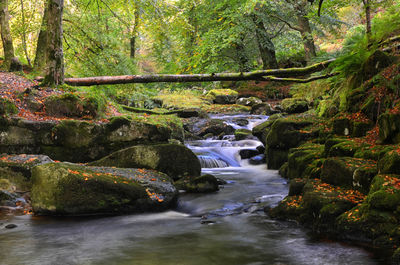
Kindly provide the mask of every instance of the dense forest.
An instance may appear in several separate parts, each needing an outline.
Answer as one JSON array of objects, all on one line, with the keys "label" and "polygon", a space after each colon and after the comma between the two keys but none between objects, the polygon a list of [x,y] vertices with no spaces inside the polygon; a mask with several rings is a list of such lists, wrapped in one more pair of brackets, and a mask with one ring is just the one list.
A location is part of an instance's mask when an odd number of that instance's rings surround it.
[{"label": "dense forest", "polygon": [[0,197],[0,264],[394,264],[400,264],[400,2],[396,0],[100,0],[0,0]]}]

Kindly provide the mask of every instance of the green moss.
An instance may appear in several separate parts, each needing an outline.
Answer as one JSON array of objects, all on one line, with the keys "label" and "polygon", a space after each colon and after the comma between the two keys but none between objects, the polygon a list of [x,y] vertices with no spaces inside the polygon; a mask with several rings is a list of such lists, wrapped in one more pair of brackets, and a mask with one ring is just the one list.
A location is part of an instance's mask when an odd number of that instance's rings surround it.
[{"label": "green moss", "polygon": [[302,113],[308,110],[308,103],[306,100],[299,98],[288,98],[283,100],[282,99],[281,105],[284,111],[290,114],[297,113]]},{"label": "green moss", "polygon": [[168,183],[169,179],[166,175],[153,171],[126,169],[127,170],[106,168],[88,168],[83,166],[77,165],[58,163],[52,163],[35,167],[32,173],[33,188],[31,193],[32,199],[32,206],[35,214],[44,215],[79,215],[102,214],[113,214],[129,212],[139,212],[149,210],[155,210],[170,204],[176,190]]},{"label": "green moss", "polygon": [[65,93],[60,95],[54,95],[47,98],[44,103],[45,107],[46,113],[52,116],[63,117],[78,117],[80,118],[88,116],[89,117],[95,118],[101,115],[101,112],[105,110],[106,106],[106,100],[102,97],[98,95],[92,94],[83,94],[69,93]]},{"label": "green moss", "polygon": [[185,190],[186,192],[193,193],[206,193],[218,191],[218,180],[212,175],[208,174],[203,176],[193,177],[189,176],[182,178],[174,183],[175,186],[180,190]]},{"label": "green moss", "polygon": [[14,103],[9,100],[5,98],[1,97],[0,100],[0,115],[10,115],[18,113],[18,110]]},{"label": "green moss", "polygon": [[391,151],[386,153],[378,162],[378,166],[379,170],[381,173],[392,174],[400,174],[400,154],[397,150],[393,150]]},{"label": "green moss", "polygon": [[100,131],[98,127],[94,124],[88,122],[76,120],[62,120],[59,124],[55,126],[52,130],[53,137],[56,143],[63,146],[71,148],[77,148],[89,146],[93,143],[94,139],[99,135]]},{"label": "green moss", "polygon": [[201,168],[200,163],[196,155],[189,149],[183,145],[171,144],[161,144],[157,145],[141,145],[135,146],[118,151],[97,161],[90,163],[90,165],[97,166],[112,166],[120,168],[146,168],[156,170],[165,173],[175,180],[185,176],[193,176],[195,177],[200,175]]},{"label": "green moss", "polygon": [[243,140],[250,136],[251,134],[252,136],[252,131],[245,129],[237,129],[236,131],[235,129],[234,136],[235,136],[235,140],[240,141],[238,140]]}]

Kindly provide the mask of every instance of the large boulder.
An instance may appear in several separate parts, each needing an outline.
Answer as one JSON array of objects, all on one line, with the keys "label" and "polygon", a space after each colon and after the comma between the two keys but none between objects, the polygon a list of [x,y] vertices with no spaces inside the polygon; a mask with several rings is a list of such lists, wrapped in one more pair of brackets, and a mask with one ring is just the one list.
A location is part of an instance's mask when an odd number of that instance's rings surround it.
[{"label": "large boulder", "polygon": [[378,117],[379,134],[379,140],[383,143],[396,143],[394,144],[400,143],[400,115],[398,114],[383,114]]},{"label": "large boulder", "polygon": [[39,215],[83,215],[106,214],[115,214],[163,210],[173,206],[177,198],[177,192],[170,179],[167,175],[152,170],[136,169],[125,169],[98,167],[89,167],[66,163],[51,163],[35,167],[32,172],[32,182],[33,186],[31,194],[33,213]]},{"label": "large boulder", "polygon": [[235,104],[236,101],[238,97],[238,92],[230,89],[212,89],[206,96],[207,98],[215,104]]},{"label": "large boulder", "polygon": [[75,117],[79,118],[87,116],[90,117],[97,117],[100,111],[105,108],[105,103],[97,98],[90,96],[79,95],[71,93],[64,93],[66,94],[52,96],[48,97],[44,102],[45,108],[46,113],[51,116],[62,117]]},{"label": "large boulder", "polygon": [[353,188],[358,189],[363,192],[368,192],[370,187],[371,182],[373,178],[378,172],[376,164],[376,161],[356,158],[346,157],[335,157],[326,159],[323,165],[321,175],[321,180],[325,182],[330,184],[347,188]]},{"label": "large boulder", "polygon": [[285,112],[290,114],[297,113],[301,113],[305,112],[309,109],[308,104],[309,103],[305,100],[300,98],[289,98],[282,100],[281,105],[284,111]]},{"label": "large boulder", "polygon": [[90,163],[93,166],[100,166],[124,168],[144,168],[156,170],[165,173],[175,180],[176,180],[185,176],[194,176],[192,177],[200,176],[201,168],[200,163],[196,155],[189,149],[183,145],[173,144],[162,144],[158,145],[142,145],[130,147],[113,153],[97,161]]},{"label": "large boulder", "polygon": [[138,116],[121,116],[111,118],[109,122],[105,123],[100,123],[78,120],[62,120],[58,122],[52,121],[30,121],[21,119],[14,117],[9,118],[3,117],[0,122],[0,153],[29,154],[45,154],[55,160],[74,162],[84,162],[93,161],[101,158],[115,151],[134,145],[153,143],[168,143],[172,138],[183,142],[183,125],[175,116],[149,115],[141,118]]}]

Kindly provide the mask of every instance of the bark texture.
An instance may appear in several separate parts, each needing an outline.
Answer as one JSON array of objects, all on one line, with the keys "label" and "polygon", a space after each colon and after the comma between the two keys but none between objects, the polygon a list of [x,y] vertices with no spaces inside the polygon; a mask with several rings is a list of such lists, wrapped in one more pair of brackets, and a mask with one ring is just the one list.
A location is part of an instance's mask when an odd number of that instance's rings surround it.
[{"label": "bark texture", "polygon": [[263,69],[271,69],[278,68],[278,65],[275,52],[275,47],[269,35],[268,34],[262,21],[256,14],[252,14],[252,19],[256,27],[256,33],[257,41],[260,52],[261,59],[263,63]]},{"label": "bark texture", "polygon": [[62,21],[63,14],[64,0],[47,0],[48,15],[46,23],[47,27],[47,36],[46,65],[46,75],[43,82],[45,86],[57,86],[63,84],[64,80],[64,62],[62,38],[63,34]]},{"label": "bark texture", "polygon": [[48,13],[49,9],[47,4],[45,4],[44,15],[43,13],[42,23],[38,38],[36,52],[34,64],[34,68],[39,71],[42,71],[46,65],[46,60],[47,40],[47,27]]},{"label": "bark texture", "polygon": [[14,57],[14,51],[13,42],[9,25],[9,20],[10,18],[8,8],[8,0],[0,0],[0,17],[1,35],[4,53],[5,65],[7,69],[9,69],[11,62],[11,61]]}]

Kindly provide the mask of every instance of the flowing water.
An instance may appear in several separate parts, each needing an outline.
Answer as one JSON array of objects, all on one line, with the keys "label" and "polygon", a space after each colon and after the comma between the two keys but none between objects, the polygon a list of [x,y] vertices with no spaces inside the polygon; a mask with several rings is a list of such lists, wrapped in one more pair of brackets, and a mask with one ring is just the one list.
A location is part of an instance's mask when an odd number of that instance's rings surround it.
[{"label": "flowing water", "polygon": [[[312,239],[305,230],[292,223],[272,220],[262,211],[265,205],[274,205],[286,195],[288,188],[285,180],[280,177],[276,171],[267,170],[265,166],[250,166],[246,160],[242,161],[237,154],[240,149],[255,149],[260,143],[254,140],[235,142],[227,140],[206,140],[186,143],[192,150],[210,162],[203,162],[208,168],[203,168],[203,173],[210,173],[227,182],[219,192],[208,194],[184,194],[180,198],[178,207],[172,211],[160,213],[131,215],[111,217],[73,218],[57,218],[21,216],[8,220],[0,220],[0,264],[75,264],[98,264],[139,265],[144,264],[159,265],[206,265],[273,264],[277,265],[290,264],[357,264],[364,265],[384,263],[375,259],[365,250],[333,242],[323,242]],[[262,120],[262,117],[254,117],[249,126],[253,126]],[[4,224],[12,223],[19,226],[14,229],[5,229]],[[219,117],[226,119],[230,122],[233,117]],[[216,162],[211,164],[213,158]]]}]

